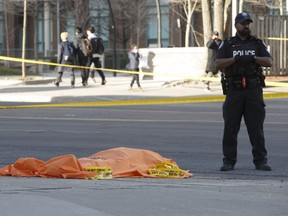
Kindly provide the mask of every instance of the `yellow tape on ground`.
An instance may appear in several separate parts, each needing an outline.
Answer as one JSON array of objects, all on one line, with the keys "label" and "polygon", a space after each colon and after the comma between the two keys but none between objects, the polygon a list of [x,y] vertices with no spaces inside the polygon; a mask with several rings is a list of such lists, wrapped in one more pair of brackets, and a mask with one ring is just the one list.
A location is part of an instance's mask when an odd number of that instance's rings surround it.
[{"label": "yellow tape on ground", "polygon": [[224,100],[224,96],[215,96],[211,97],[191,97],[169,98],[148,99],[142,100],[125,100],[107,101],[85,102],[70,103],[52,104],[38,104],[34,105],[14,106],[0,106],[0,109],[10,109],[31,108],[39,108],[70,107],[92,107],[113,106],[127,106],[148,105],[169,104],[190,103],[208,102],[206,101],[213,102],[222,101]]},{"label": "yellow tape on ground", "polygon": [[169,162],[162,162],[161,164],[157,164],[152,168],[148,169],[148,172],[150,176],[161,178],[179,178],[183,176],[190,171],[186,170],[183,170],[181,169],[176,165]]},{"label": "yellow tape on ground", "polygon": [[[219,96],[194,97],[162,98],[155,99],[135,100],[125,100],[107,101],[85,102],[70,103],[52,104],[37,104],[33,105],[13,106],[0,106],[0,109],[18,109],[41,108],[54,108],[77,107],[89,107],[122,106],[129,106],[152,105],[174,104],[193,103],[197,103],[220,102],[224,102],[225,98],[224,94]],[[263,95],[265,99],[288,98],[288,92],[284,92],[280,93],[269,93]]]},{"label": "yellow tape on ground", "polygon": [[112,179],[113,177],[113,171],[111,167],[92,166],[84,168],[84,170],[90,172],[94,172],[95,174],[95,176],[90,179],[96,180],[99,179]]}]

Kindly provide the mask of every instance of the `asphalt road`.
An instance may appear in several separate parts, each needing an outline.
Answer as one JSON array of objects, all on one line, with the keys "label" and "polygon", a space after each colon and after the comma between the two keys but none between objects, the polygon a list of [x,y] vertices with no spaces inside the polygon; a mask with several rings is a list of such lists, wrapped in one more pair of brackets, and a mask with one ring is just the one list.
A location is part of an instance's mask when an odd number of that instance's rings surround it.
[{"label": "asphalt road", "polygon": [[[265,135],[269,162],[274,170],[270,172],[256,171],[252,163],[251,148],[244,122],[239,133],[238,161],[234,171],[224,173],[219,171],[222,160],[221,144],[223,129],[223,123],[221,111],[222,103],[202,103],[163,105],[104,107],[21,109],[4,109],[0,111],[0,153],[0,166],[10,164],[20,157],[34,157],[44,160],[64,154],[73,154],[79,157],[85,157],[101,150],[117,147],[126,147],[148,149],[157,152],[163,156],[175,160],[181,168],[190,170],[194,176],[189,179],[174,180],[168,179],[114,179],[110,181],[96,181],[5,177],[0,177],[0,208],[4,210],[2,215],[34,215],[41,210],[41,215],[162,215],[217,215],[221,216],[232,215],[287,215],[288,187],[288,169],[287,165],[288,157],[287,135],[288,127],[288,99],[283,99],[266,100],[267,108],[267,114],[265,124]],[[16,203],[16,207],[12,209],[12,203]]]}]

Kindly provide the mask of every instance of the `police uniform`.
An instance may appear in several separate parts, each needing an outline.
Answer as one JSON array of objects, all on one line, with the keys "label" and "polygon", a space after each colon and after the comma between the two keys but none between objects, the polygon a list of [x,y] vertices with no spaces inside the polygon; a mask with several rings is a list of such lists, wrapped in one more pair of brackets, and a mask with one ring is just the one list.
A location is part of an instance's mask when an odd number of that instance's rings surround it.
[{"label": "police uniform", "polygon": [[256,167],[259,164],[266,164],[267,162],[263,125],[265,117],[265,104],[263,100],[263,92],[261,84],[261,77],[262,71],[260,71],[261,67],[255,63],[257,57],[271,57],[266,46],[261,40],[254,36],[250,36],[245,40],[241,40],[237,35],[223,41],[219,48],[216,59],[231,58],[237,59],[237,56],[242,56],[255,58],[255,60],[245,64],[236,62],[224,70],[226,94],[226,98],[223,104],[224,132],[222,144],[224,157],[222,162],[225,164],[231,164],[233,168],[237,160],[237,138],[241,123],[242,115],[246,125],[250,141],[252,147],[253,161]]}]

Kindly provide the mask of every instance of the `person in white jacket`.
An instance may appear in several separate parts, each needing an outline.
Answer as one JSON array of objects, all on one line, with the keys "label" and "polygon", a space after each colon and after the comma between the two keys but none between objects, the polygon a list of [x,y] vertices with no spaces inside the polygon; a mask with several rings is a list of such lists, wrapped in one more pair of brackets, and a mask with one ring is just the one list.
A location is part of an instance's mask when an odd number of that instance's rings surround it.
[{"label": "person in white jacket", "polygon": [[[106,84],[106,81],[105,76],[103,72],[100,68],[102,68],[101,62],[100,59],[102,54],[92,52],[92,54],[89,59],[88,62],[89,67],[91,67],[92,64],[94,64],[94,67],[98,68],[96,69],[102,80],[101,84],[104,85]],[[97,37],[95,33],[95,28],[92,26],[87,29],[86,32],[88,36],[88,38],[91,42],[92,46],[94,45],[92,44],[95,40],[93,42],[93,39],[97,38]],[[93,69],[90,74],[90,77],[95,81],[94,77],[95,77]]]}]

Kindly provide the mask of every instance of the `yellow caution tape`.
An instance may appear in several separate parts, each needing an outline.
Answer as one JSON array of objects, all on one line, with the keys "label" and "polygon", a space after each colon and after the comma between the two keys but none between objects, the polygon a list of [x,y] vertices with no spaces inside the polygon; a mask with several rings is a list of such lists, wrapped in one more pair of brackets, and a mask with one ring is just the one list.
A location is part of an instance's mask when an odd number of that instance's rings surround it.
[{"label": "yellow caution tape", "polygon": [[113,177],[113,172],[111,167],[103,167],[95,166],[92,166],[84,168],[85,171],[91,172],[95,172],[95,176],[93,177],[90,178],[96,180],[99,179],[112,179]]},{"label": "yellow caution tape", "polygon": [[[49,62],[40,61],[17,58],[4,56],[0,56],[0,60],[29,63],[33,64],[37,64],[55,66],[61,66],[74,68],[83,69],[83,68],[87,69],[91,69],[92,68],[83,66],[75,65],[61,64]],[[144,75],[150,76],[154,76],[156,74],[149,72],[138,72],[134,71],[122,70],[103,68],[99,68],[93,67],[92,69],[95,70],[100,69],[98,70],[103,70],[109,72],[125,73],[130,74],[138,74],[140,73]],[[220,78],[214,77],[205,77],[201,76],[195,77],[191,77],[183,76],[182,79],[189,80],[203,81],[220,82]],[[288,87],[288,83],[278,82],[266,82],[267,87],[268,86],[283,87]],[[177,73],[164,73],[160,75],[173,77],[177,77],[178,78],[182,76]],[[271,39],[273,38],[268,38]]]},{"label": "yellow caution tape", "polygon": [[284,38],[272,37],[267,37],[263,39],[274,40],[288,40],[288,38]]},{"label": "yellow caution tape", "polygon": [[156,164],[153,168],[148,169],[149,176],[150,175],[154,177],[165,178],[179,178],[183,176],[184,176],[185,173],[190,172],[187,170],[183,170],[181,169],[176,165],[169,162],[164,162],[160,164]]},{"label": "yellow caution tape", "polygon": [[[94,68],[82,66],[77,65],[65,64],[61,64],[49,62],[40,61],[24,59],[20,58],[8,57],[4,56],[0,56],[0,60],[10,61],[17,62],[21,62],[35,64],[45,65],[54,66],[71,67],[71,68],[86,69],[95,70],[99,69],[100,70],[104,70],[108,72],[129,73],[127,74],[139,74],[139,72],[133,71],[124,70],[120,70],[104,68],[100,68],[92,67]],[[155,75],[154,74],[150,72],[141,72],[141,74],[151,76]]]}]

